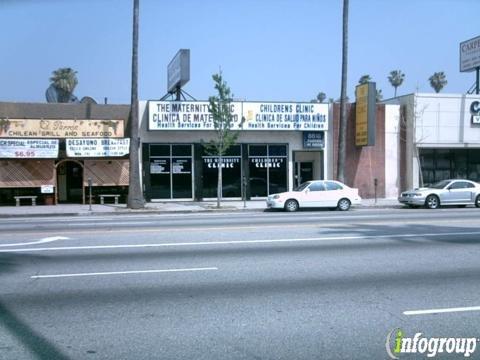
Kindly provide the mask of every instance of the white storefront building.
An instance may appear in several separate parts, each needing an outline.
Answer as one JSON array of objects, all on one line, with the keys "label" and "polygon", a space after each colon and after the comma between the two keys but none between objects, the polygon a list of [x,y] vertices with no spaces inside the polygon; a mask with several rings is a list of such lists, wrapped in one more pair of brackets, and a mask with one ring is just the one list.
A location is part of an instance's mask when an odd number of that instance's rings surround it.
[{"label": "white storefront building", "polygon": [[[290,190],[303,181],[327,178],[329,169],[327,149],[329,141],[329,104],[281,102],[232,102],[231,109],[234,120],[233,129],[240,131],[237,142],[223,159],[223,198],[262,198],[271,193]],[[180,200],[207,199],[216,197],[217,181],[217,157],[208,153],[203,145],[216,137],[211,115],[208,110],[208,101],[142,101],[139,106],[140,118],[140,136],[142,144],[141,161],[144,192],[147,200]]]}]

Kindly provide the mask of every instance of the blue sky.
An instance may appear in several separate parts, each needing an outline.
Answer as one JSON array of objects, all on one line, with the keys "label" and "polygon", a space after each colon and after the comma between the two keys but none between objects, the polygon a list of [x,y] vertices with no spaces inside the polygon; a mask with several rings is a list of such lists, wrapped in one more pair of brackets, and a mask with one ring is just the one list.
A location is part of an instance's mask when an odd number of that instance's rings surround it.
[{"label": "blue sky", "polygon": [[[221,69],[236,98],[252,101],[310,101],[320,90],[336,100],[340,96],[342,7],[342,0],[204,0],[166,1],[140,0],[139,96],[141,100],[158,99],[166,93],[166,67],[179,48],[189,48],[191,52],[191,79],[184,89],[200,101],[214,93],[211,75]],[[0,66],[0,101],[44,102],[51,72],[60,67],[70,67],[78,71],[79,83],[75,92],[78,97],[91,96],[101,103],[106,96],[110,103],[130,103],[132,0],[0,0],[1,47]],[[465,93],[475,81],[474,73],[459,73],[459,43],[480,35],[478,23],[480,0],[350,0],[348,94],[353,97],[355,85],[362,74],[369,74],[383,92],[385,98],[393,97],[393,89],[386,78],[391,70],[401,69],[407,77],[397,93],[432,92],[427,79],[436,71],[445,71],[448,83],[442,93]]]}]

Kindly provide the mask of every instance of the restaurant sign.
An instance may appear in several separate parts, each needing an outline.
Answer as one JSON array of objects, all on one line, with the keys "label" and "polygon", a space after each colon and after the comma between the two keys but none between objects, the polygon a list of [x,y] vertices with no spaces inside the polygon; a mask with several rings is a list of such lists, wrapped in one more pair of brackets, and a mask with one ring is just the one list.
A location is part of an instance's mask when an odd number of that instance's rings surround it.
[{"label": "restaurant sign", "polygon": [[[233,119],[232,129],[237,130],[284,130],[288,131],[297,130],[328,130],[328,104],[299,103],[285,102],[280,103],[266,102],[230,102],[230,109]],[[208,102],[150,101],[148,106],[149,110],[149,130],[214,130],[213,117],[209,110],[210,106]]]},{"label": "restaurant sign", "polygon": [[78,120],[68,119],[64,120],[56,119],[12,119],[0,118],[0,137],[17,138],[27,137],[30,138],[59,138],[98,137],[106,138],[104,137],[122,138],[124,135],[124,127],[123,120]]},{"label": "restaurant sign", "polygon": [[85,138],[81,139],[66,139],[66,151],[68,157],[120,157],[129,154],[130,139],[128,138],[117,139],[113,138],[100,139],[96,138]]},{"label": "restaurant sign", "polygon": [[0,158],[15,158],[19,159],[24,158],[57,158],[59,150],[59,141],[56,139],[0,139]]}]

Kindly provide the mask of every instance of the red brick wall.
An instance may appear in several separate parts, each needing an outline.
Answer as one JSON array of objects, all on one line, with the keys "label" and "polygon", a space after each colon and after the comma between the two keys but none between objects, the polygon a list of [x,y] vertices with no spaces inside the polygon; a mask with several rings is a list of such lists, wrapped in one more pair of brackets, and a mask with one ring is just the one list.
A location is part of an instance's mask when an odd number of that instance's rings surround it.
[{"label": "red brick wall", "polygon": [[[363,198],[373,198],[375,195],[374,178],[378,178],[377,197],[381,198],[385,196],[385,105],[377,104],[376,117],[376,138],[374,146],[359,147],[355,146],[355,104],[347,104],[347,125],[346,150],[345,183],[349,186],[359,189],[360,196]],[[338,149],[339,125],[340,111],[340,104],[335,103],[333,107],[333,145],[334,175],[335,179],[337,175]]]}]

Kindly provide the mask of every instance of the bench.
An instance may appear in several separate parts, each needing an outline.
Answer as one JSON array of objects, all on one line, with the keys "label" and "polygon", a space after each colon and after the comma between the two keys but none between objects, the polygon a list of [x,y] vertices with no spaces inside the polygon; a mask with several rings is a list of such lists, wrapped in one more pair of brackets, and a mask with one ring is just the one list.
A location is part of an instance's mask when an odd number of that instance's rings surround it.
[{"label": "bench", "polygon": [[37,196],[14,196],[14,197],[16,201],[16,206],[20,206],[20,200],[25,199],[30,199],[32,203],[32,206],[35,206],[36,204],[36,202]]},{"label": "bench", "polygon": [[101,197],[100,198],[100,202],[103,206],[104,202],[104,199],[107,198],[114,198],[115,205],[116,204],[118,204],[118,200],[120,196],[119,194],[101,194],[97,196]]}]

